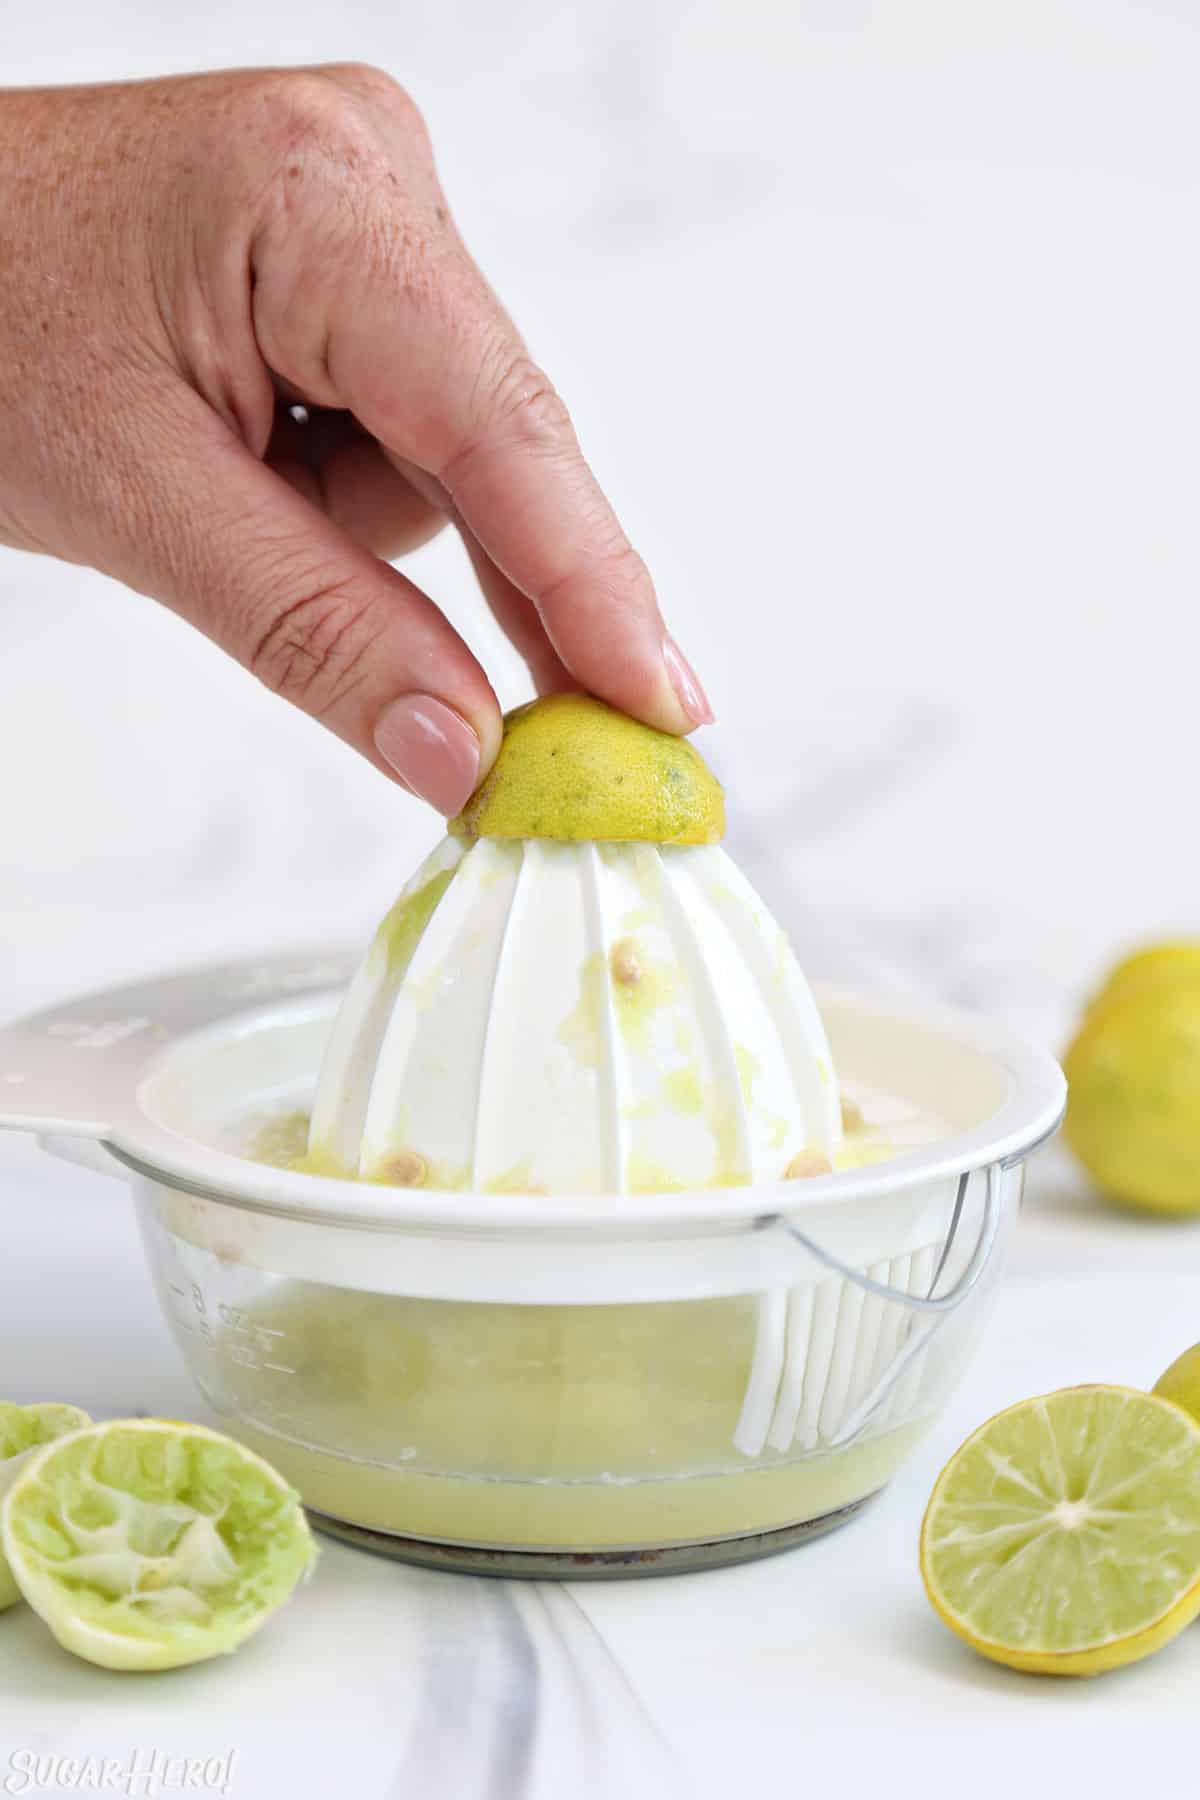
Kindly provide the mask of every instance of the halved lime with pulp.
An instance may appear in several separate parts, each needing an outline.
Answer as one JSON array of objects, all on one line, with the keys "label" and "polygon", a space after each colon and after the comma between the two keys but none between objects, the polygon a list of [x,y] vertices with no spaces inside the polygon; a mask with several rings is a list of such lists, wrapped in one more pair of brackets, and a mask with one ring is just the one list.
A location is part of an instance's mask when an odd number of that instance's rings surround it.
[{"label": "halved lime with pulp", "polygon": [[316,1554],[298,1496],[267,1462],[231,1439],[200,1426],[172,1421],[135,1419],[94,1424],[44,1447],[18,1475],[0,1511],[0,1533],[12,1572],[25,1597],[67,1649],[92,1662],[115,1669],[166,1669],[232,1650],[266,1621],[310,1567]]},{"label": "halved lime with pulp", "polygon": [[1070,1388],[1020,1403],[986,1422],[952,1457],[935,1485],[921,1530],[921,1569],[930,1600],[946,1624],[981,1654],[1017,1669],[1072,1675],[1093,1674],[1137,1660],[1164,1645],[1200,1613],[1200,1423],[1169,1401],[1123,1387],[1093,1385]]}]

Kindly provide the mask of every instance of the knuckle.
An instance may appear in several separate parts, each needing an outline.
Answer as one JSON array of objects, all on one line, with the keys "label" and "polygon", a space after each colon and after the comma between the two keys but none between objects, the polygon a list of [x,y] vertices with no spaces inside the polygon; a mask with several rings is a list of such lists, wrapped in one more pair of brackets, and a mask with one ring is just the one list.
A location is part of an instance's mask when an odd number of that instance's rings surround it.
[{"label": "knuckle", "polygon": [[522,352],[505,363],[491,397],[492,423],[531,444],[557,448],[572,431],[568,409],[547,376]]},{"label": "knuckle", "polygon": [[472,465],[481,453],[494,452],[499,443],[507,450],[553,456],[572,452],[575,443],[573,428],[567,408],[549,379],[523,350],[514,354],[505,351],[480,366],[472,408],[473,422],[464,441],[438,472],[442,484],[452,493],[469,474]]},{"label": "knuckle", "polygon": [[643,559],[625,537],[614,518],[610,525],[598,520],[594,537],[596,552],[585,571],[574,567],[550,584],[541,595],[542,604],[552,608],[562,604],[571,605],[578,597],[583,584],[594,594],[601,594],[611,617],[632,624],[644,615],[646,608],[655,604],[654,589]]},{"label": "knuckle", "polygon": [[369,67],[334,65],[327,68],[286,71],[266,80],[267,181],[258,185],[255,203],[262,221],[253,305],[256,331],[271,367],[323,404],[341,404],[333,363],[338,343],[352,335],[351,297],[370,286],[424,303],[439,280],[434,266],[438,231],[432,158],[422,155],[411,132],[396,128],[396,113],[420,115],[391,77]]},{"label": "knuckle", "polygon": [[327,66],[319,73],[335,85],[361,98],[385,108],[391,121],[406,123],[424,133],[425,123],[421,111],[408,91],[387,71],[371,64],[358,62],[347,62]]},{"label": "knuckle", "polygon": [[434,234],[434,220],[440,218],[432,153],[421,115],[407,93],[385,71],[354,64],[284,72],[268,78],[267,113],[273,178],[267,187],[287,222],[302,218],[309,230],[319,221],[326,248],[359,261],[364,255],[383,268],[402,252],[410,259]]},{"label": "knuckle", "polygon": [[255,97],[271,122],[274,136],[284,150],[316,149],[353,171],[369,158],[377,160],[383,155],[383,136],[393,138],[399,129],[410,141],[410,153],[414,143],[428,144],[428,133],[421,111],[407,91],[388,72],[367,64],[350,63],[275,72],[263,76]]},{"label": "knuckle", "polygon": [[246,658],[247,667],[272,692],[303,707],[319,718],[336,708],[359,681],[372,635],[364,627],[369,606],[346,580],[313,582],[277,611],[252,643]]},{"label": "knuckle", "polygon": [[337,168],[342,178],[356,174],[377,150],[370,109],[357,94],[321,70],[307,69],[283,72],[268,78],[262,101],[279,155],[288,160],[315,158]]},{"label": "knuckle", "polygon": [[373,64],[363,61],[350,59],[322,66],[319,72],[323,78],[359,91],[383,97],[404,93],[400,85],[389,72]]}]

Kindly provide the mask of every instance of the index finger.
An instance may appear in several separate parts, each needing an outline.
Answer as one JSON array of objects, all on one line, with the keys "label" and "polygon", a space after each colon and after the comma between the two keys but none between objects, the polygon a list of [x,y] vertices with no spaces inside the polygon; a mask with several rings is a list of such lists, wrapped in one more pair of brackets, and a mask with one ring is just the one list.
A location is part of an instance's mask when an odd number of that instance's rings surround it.
[{"label": "index finger", "polygon": [[580,449],[568,411],[546,376],[533,363],[510,321],[463,252],[449,254],[418,287],[364,266],[353,296],[345,296],[329,346],[329,371],[356,416],[387,448],[435,477],[468,530],[499,570],[531,601],[562,664],[581,685],[636,716],[671,732],[687,732],[714,717],[699,681],[666,631],[648,570],[626,536]]}]

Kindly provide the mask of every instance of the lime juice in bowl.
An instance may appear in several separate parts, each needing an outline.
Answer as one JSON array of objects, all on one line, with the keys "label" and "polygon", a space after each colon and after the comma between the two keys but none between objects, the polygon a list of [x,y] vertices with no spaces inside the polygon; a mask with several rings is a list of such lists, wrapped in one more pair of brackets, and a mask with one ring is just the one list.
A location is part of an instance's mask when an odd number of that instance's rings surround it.
[{"label": "lime juice in bowl", "polygon": [[727,1561],[838,1521],[889,1479],[957,1379],[989,1296],[1020,1195],[1022,1160],[1061,1112],[1061,1078],[1047,1059],[977,1021],[829,997],[818,1007],[784,933],[719,845],[724,799],[697,754],[580,696],[562,696],[516,715],[486,790],[399,896],[346,989],[330,993],[325,962],[272,958],[93,998],[97,1032],[116,1020],[154,1023],[112,1036],[103,1090],[49,1015],[0,1036],[29,1059],[34,1104],[10,1122],[102,1140],[97,1165],[130,1173],[161,1303],[196,1381],[231,1433],[262,1450],[324,1523],[375,1532],[409,1555],[416,1540],[488,1554],[576,1555],[614,1573],[629,1548],[669,1559],[681,1546],[719,1544]]}]

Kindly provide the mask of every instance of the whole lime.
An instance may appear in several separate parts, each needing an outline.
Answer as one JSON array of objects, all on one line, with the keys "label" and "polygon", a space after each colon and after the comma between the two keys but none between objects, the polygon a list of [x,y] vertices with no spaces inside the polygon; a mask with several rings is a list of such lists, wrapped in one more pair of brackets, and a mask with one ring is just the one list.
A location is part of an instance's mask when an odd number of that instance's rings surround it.
[{"label": "whole lime", "polygon": [[1200,1213],[1200,965],[1184,957],[1173,971],[1162,961],[1155,972],[1145,963],[1139,972],[1130,968],[1092,1003],[1063,1062],[1070,1089],[1064,1137],[1099,1186],[1112,1197],[1143,1210],[1180,1214]]},{"label": "whole lime", "polygon": [[1100,1005],[1118,993],[1130,992],[1137,988],[1160,983],[1175,983],[1187,976],[1200,977],[1200,939],[1181,938],[1147,945],[1123,958],[1110,970],[1103,984],[1091,1001],[1091,1008]]},{"label": "whole lime", "polygon": [[1156,1383],[1153,1390],[1155,1394],[1172,1401],[1200,1421],[1200,1344],[1196,1344],[1184,1352],[1169,1366]]}]

